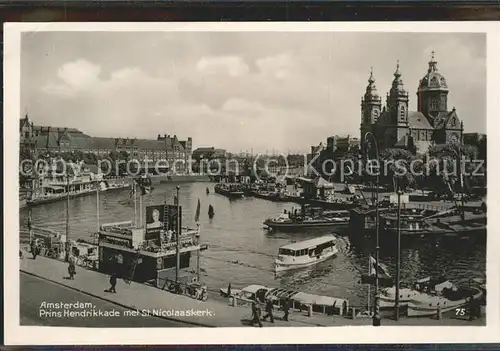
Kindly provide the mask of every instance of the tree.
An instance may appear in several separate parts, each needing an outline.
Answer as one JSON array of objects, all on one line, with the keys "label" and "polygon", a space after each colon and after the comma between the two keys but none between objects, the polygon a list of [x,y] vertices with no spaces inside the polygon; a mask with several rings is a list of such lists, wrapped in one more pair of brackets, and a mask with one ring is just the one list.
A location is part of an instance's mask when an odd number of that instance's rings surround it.
[{"label": "tree", "polygon": [[415,173],[417,166],[420,162],[418,156],[414,156],[409,150],[397,148],[390,148],[383,150],[380,154],[380,183],[385,184],[390,186],[394,184],[394,181],[403,189],[407,187],[412,186],[416,183]]}]

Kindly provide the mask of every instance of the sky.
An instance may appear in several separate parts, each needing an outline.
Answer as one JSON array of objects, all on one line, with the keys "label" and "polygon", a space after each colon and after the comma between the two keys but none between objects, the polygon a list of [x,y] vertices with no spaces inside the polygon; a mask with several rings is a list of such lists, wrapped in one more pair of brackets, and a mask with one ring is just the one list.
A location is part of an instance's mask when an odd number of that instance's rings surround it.
[{"label": "sky", "polygon": [[426,73],[433,49],[440,73],[447,79],[449,89],[448,108],[456,107],[466,132],[486,132],[486,35],[478,33],[289,32],[23,32],[21,47],[21,114],[28,114],[35,124],[76,128],[91,136],[153,138],[160,134],[176,135],[182,141],[192,136],[194,148],[212,146],[235,152],[304,152],[333,135],[348,135],[359,137],[361,99],[372,67],[378,90],[384,101],[391,84],[398,59],[405,88],[410,93],[410,110],[416,110],[416,93],[419,81]]}]

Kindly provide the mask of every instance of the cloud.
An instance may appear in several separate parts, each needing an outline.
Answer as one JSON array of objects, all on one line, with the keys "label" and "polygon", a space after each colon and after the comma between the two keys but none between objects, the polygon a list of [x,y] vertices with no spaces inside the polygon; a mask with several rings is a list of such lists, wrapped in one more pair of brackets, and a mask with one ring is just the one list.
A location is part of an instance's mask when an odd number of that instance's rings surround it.
[{"label": "cloud", "polygon": [[[90,135],[154,137],[158,134],[177,134],[181,139],[192,135],[195,146],[218,146],[233,150],[248,148],[305,150],[332,135],[359,135],[360,113],[360,99],[365,92],[370,66],[374,67],[377,88],[383,99],[390,88],[397,59],[400,60],[405,87],[410,95],[410,109],[416,109],[416,86],[425,73],[432,49],[436,49],[439,70],[446,77],[450,89],[449,107],[456,106],[459,117],[463,119],[467,131],[485,131],[486,82],[485,63],[485,40],[478,34],[317,33],[178,33],[169,36],[167,46],[163,34],[145,33],[109,33],[102,37],[88,32],[77,37],[70,33],[64,33],[57,37],[38,34],[23,44],[22,93],[22,111],[27,110],[37,124],[77,127]],[[46,55],[47,47],[51,48],[51,55]]]},{"label": "cloud", "polygon": [[246,75],[249,71],[249,66],[245,63],[241,57],[235,56],[218,56],[214,57],[202,57],[196,64],[196,69],[201,72],[209,74],[219,74],[224,73],[228,74],[232,77]]},{"label": "cloud", "polygon": [[256,60],[256,65],[261,73],[266,76],[273,77],[279,79],[285,78],[290,74],[294,67],[294,63],[293,59],[289,53],[285,53],[277,55],[260,58]]},{"label": "cloud", "polygon": [[76,91],[85,90],[91,88],[99,79],[99,75],[101,71],[101,67],[83,59],[81,59],[76,61],[67,63],[60,67],[57,73],[58,78],[62,80],[67,86],[67,87]]}]

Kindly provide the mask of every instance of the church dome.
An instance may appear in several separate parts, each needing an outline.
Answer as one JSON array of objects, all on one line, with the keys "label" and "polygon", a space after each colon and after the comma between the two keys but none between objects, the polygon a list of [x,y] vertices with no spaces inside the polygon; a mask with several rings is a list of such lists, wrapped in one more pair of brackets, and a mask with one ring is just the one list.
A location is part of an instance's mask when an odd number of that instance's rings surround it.
[{"label": "church dome", "polygon": [[448,89],[446,79],[438,71],[437,66],[437,62],[434,58],[434,53],[433,51],[427,74],[421,79],[419,86],[419,90],[443,90],[447,91]]},{"label": "church dome", "polygon": [[392,95],[406,95],[407,93],[405,89],[404,88],[403,79],[402,81],[401,74],[399,68],[399,59],[398,61],[396,70],[394,74],[394,79],[392,83],[392,88],[391,86],[390,93]]},{"label": "church dome", "polygon": [[369,80],[368,78],[368,83],[369,83],[366,88],[366,91],[364,96],[365,100],[377,100],[380,98],[379,97],[375,83],[375,80],[373,74],[373,70],[371,70]]}]

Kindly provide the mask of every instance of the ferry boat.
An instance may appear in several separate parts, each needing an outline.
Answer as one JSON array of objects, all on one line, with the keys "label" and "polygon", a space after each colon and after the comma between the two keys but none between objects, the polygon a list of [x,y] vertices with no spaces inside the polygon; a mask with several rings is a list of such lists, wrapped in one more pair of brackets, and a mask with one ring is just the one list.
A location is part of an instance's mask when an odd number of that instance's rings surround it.
[{"label": "ferry boat", "polygon": [[275,271],[279,272],[306,267],[319,263],[335,256],[338,252],[336,245],[336,238],[332,235],[329,235],[286,245],[279,248],[278,257],[275,261]]},{"label": "ferry boat", "polygon": [[328,315],[346,315],[349,307],[349,301],[345,299],[304,293],[294,290],[283,288],[272,288],[260,285],[250,285],[241,289],[232,289],[229,291],[225,288],[220,289],[220,296],[229,297],[238,302],[235,304],[244,303],[251,303],[256,302],[261,303],[265,303],[267,299],[270,299],[278,309],[283,301],[289,301],[291,310],[302,311],[307,311],[310,307],[313,312]]},{"label": "ferry boat", "polygon": [[294,230],[303,229],[326,228],[330,228],[347,226],[349,224],[350,216],[349,211],[343,210],[333,211],[329,211],[318,208],[303,206],[301,211],[286,211],[282,214],[276,217],[266,219],[263,224],[272,230]]},{"label": "ferry boat", "polygon": [[214,189],[215,193],[231,198],[240,198],[244,197],[244,193],[237,185],[233,184],[226,184],[220,183],[215,185]]}]

